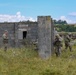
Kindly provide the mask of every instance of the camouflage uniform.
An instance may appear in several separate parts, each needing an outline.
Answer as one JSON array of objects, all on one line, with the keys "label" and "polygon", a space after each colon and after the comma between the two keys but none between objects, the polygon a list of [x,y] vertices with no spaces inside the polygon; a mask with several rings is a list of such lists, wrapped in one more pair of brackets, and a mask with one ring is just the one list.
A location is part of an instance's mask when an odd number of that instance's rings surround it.
[{"label": "camouflage uniform", "polygon": [[6,51],[7,50],[8,40],[8,31],[5,31],[2,37],[3,37],[3,38],[4,50]]},{"label": "camouflage uniform", "polygon": [[71,42],[71,38],[67,35],[64,37],[65,47],[65,51],[68,47],[70,50],[71,51],[72,51],[72,47],[70,43]]},{"label": "camouflage uniform", "polygon": [[60,56],[61,53],[62,41],[61,37],[58,35],[56,35],[55,38],[54,44],[55,48],[55,52],[56,56]]}]

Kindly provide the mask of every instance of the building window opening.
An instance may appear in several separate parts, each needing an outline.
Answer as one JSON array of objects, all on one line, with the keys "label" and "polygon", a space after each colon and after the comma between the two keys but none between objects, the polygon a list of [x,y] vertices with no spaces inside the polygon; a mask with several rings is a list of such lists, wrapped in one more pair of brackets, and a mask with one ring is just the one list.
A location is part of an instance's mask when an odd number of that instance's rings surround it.
[{"label": "building window opening", "polygon": [[26,39],[27,33],[27,31],[23,31],[23,39]]}]

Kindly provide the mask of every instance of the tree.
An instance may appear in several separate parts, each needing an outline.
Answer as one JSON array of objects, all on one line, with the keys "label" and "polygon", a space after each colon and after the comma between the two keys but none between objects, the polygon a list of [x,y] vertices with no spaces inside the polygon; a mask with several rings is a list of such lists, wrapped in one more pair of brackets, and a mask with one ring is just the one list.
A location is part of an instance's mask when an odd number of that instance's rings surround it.
[{"label": "tree", "polygon": [[72,25],[66,25],[68,24],[64,25],[55,25],[55,28],[58,29],[59,32],[63,31],[66,32],[76,32],[76,27]]},{"label": "tree", "polygon": [[58,24],[63,25],[68,23],[64,20],[65,21],[61,20],[56,21],[58,20],[53,20],[54,24]]}]

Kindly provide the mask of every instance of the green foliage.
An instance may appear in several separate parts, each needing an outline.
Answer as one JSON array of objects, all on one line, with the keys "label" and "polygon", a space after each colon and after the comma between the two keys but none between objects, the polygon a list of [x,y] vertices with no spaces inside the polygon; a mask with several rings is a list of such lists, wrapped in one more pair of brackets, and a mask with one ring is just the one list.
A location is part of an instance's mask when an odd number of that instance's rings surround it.
[{"label": "green foliage", "polygon": [[76,32],[76,27],[73,25],[66,25],[68,24],[64,25],[62,25],[58,24],[60,25],[55,25],[55,29],[56,27],[57,31],[62,32],[60,31],[69,32]]},{"label": "green foliage", "polygon": [[62,24],[63,25],[68,23],[64,20],[65,21],[60,20],[56,21],[58,20],[53,20],[54,24]]},{"label": "green foliage", "polygon": [[63,48],[61,57],[56,57],[55,54],[48,59],[47,60],[43,60],[38,56],[38,52],[34,50],[34,47],[28,48],[25,47],[21,48],[10,48],[6,51],[8,52],[4,52],[3,48],[0,49],[0,75],[75,75],[76,73],[76,49],[75,51],[76,47],[76,46],[73,46],[73,52],[70,52],[68,49],[65,53],[64,49],[65,48]]}]

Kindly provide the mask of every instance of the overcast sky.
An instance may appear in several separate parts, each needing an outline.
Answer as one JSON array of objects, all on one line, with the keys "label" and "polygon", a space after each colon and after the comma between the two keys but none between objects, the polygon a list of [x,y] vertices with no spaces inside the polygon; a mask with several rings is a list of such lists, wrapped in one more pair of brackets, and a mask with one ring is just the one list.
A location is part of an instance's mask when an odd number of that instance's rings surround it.
[{"label": "overcast sky", "polygon": [[24,21],[28,20],[35,21],[37,20],[37,16],[46,16],[50,15],[53,19],[60,20],[58,19],[65,20],[69,23],[76,23],[76,0],[0,0],[0,22],[14,22],[18,21],[16,22],[20,21]]}]

